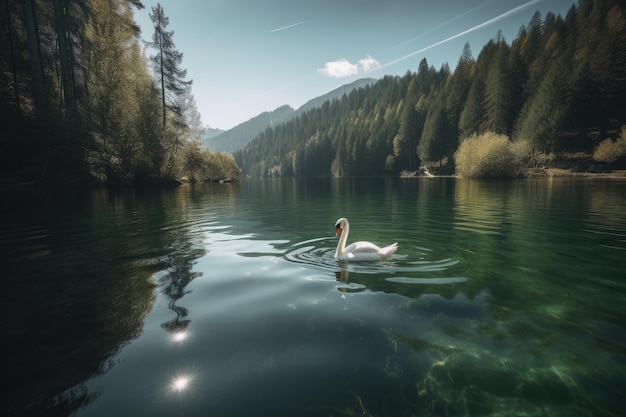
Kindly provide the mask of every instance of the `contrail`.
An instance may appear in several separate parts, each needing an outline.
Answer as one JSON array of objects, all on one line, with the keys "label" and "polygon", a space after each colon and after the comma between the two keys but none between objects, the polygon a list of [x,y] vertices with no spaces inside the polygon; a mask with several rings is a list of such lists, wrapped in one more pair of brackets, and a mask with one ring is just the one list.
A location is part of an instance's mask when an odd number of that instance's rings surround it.
[{"label": "contrail", "polygon": [[435,47],[453,40],[477,30],[510,16],[519,12],[528,7],[543,0],[530,0],[528,2],[507,11],[495,17],[457,34],[443,40],[430,45],[397,59],[382,65],[381,68],[390,66],[407,59],[415,55],[419,54]]},{"label": "contrail", "polygon": [[488,5],[492,4],[495,0],[489,0],[477,6],[436,26],[433,28],[419,35],[408,40],[402,42],[393,48],[396,48],[419,39],[451,23]]},{"label": "contrail", "polygon": [[289,25],[275,29],[271,30],[270,33],[272,33],[286,29],[300,25],[305,23],[308,21],[303,21],[301,22]]}]

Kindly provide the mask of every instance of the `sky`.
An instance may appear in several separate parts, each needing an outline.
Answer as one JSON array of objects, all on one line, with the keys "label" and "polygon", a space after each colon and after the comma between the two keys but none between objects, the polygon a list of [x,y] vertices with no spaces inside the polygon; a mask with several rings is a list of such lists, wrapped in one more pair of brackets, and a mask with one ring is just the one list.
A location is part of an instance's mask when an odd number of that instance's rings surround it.
[{"label": "sky", "polygon": [[159,1],[169,21],[168,30],[174,31],[173,39],[177,50],[183,53],[182,67],[193,82],[192,91],[204,124],[209,127],[227,130],[261,113],[285,105],[295,108],[340,86],[362,78],[381,78],[386,75],[404,75],[407,71],[416,72],[423,57],[438,70],[446,62],[453,71],[467,41],[475,59],[483,47],[500,29],[509,45],[516,37],[522,25],[527,25],[536,10],[543,16],[550,12],[564,16],[576,0],[252,0],[142,0],[146,9],[135,11],[135,19],[142,29],[142,38],[149,41],[154,30],[148,14]]}]

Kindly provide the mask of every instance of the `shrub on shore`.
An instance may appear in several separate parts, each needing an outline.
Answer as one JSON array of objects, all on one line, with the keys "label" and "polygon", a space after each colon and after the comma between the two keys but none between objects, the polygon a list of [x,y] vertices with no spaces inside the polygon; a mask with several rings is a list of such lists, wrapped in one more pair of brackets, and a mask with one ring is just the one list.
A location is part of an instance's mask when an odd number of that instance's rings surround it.
[{"label": "shrub on shore", "polygon": [[612,139],[608,138],[600,142],[593,152],[593,160],[610,164],[619,158],[626,155],[626,126],[623,126],[619,137],[614,142]]},{"label": "shrub on shore", "polygon": [[511,142],[507,136],[491,132],[487,132],[480,135],[474,135],[462,140],[455,155],[457,176],[468,178],[509,178],[518,176],[521,168],[527,159],[530,152],[530,147],[525,141]]}]

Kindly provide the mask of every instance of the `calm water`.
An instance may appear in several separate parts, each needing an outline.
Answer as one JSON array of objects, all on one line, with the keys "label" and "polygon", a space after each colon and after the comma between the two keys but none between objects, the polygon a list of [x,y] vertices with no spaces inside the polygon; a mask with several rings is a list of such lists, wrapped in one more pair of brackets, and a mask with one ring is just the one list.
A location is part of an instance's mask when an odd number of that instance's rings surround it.
[{"label": "calm water", "polygon": [[[176,190],[1,191],[0,235],[3,377],[2,415],[151,416],[497,416],[617,416],[623,412],[626,372],[626,181],[570,179],[507,181],[466,181],[450,179],[250,180],[240,184],[182,186]],[[338,265],[333,258],[335,219],[345,216],[351,220],[351,240],[370,240],[380,244],[399,243],[399,251],[385,263]]]}]

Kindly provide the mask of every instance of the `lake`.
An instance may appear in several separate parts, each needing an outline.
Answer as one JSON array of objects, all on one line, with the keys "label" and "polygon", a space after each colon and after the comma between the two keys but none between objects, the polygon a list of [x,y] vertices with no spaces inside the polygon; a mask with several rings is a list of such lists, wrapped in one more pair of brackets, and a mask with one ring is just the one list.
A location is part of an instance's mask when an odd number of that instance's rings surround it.
[{"label": "lake", "polygon": [[[34,416],[356,416],[618,416],[623,412],[626,375],[626,181],[617,179],[462,180],[450,178],[394,179],[320,179],[249,179],[240,184],[187,184],[176,189],[2,190],[0,243],[4,389],[1,415]],[[348,242],[365,239],[381,245],[398,242],[399,250],[385,262],[349,264],[335,261],[335,220],[346,216],[352,225]]]}]

